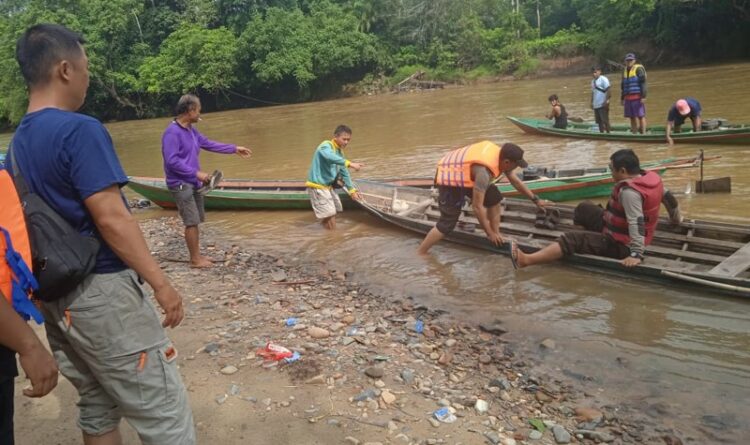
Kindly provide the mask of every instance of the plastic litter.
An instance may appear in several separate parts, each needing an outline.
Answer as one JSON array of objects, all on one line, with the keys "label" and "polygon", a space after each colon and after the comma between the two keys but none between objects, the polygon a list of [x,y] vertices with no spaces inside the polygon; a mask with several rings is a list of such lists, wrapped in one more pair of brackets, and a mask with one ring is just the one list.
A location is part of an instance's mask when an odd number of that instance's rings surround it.
[{"label": "plastic litter", "polygon": [[301,353],[294,351],[291,357],[288,357],[283,359],[285,363],[291,363],[299,360],[300,359],[301,359]]},{"label": "plastic litter", "polygon": [[282,346],[273,344],[269,342],[265,347],[266,348],[261,348],[256,351],[256,355],[262,357],[268,361],[279,361],[288,358],[293,357],[294,353],[288,349]]},{"label": "plastic litter", "polygon": [[424,328],[424,324],[422,320],[416,320],[414,327],[414,331],[419,334],[420,334],[423,332]]},{"label": "plastic litter", "polygon": [[457,420],[456,416],[452,413],[448,407],[444,407],[434,411],[433,416],[439,421],[443,423],[452,423]]},{"label": "plastic litter", "polygon": [[291,327],[297,324],[298,319],[293,317],[289,317],[291,318],[286,319],[285,323],[287,327]]}]

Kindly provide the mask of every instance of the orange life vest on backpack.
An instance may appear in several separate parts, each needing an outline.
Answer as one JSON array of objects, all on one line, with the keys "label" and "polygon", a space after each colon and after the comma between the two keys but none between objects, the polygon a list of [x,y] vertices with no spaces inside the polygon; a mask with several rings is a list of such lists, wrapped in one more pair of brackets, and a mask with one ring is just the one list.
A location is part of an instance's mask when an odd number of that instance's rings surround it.
[{"label": "orange life vest on backpack", "polygon": [[641,196],[643,200],[642,206],[644,219],[645,236],[645,245],[649,245],[653,239],[658,222],[660,206],[664,191],[663,184],[660,176],[651,170],[637,177],[619,182],[614,188],[603,216],[604,220],[604,227],[603,232],[622,244],[628,245],[630,241],[629,228],[624,209],[620,201],[620,194],[623,187],[627,186],[637,191]]},{"label": "orange life vest on backpack", "polygon": [[435,179],[435,184],[444,186],[464,188],[473,188],[474,182],[471,176],[471,169],[473,165],[479,164],[489,169],[492,173],[493,178],[499,177],[501,173],[499,163],[501,147],[489,141],[483,141],[451,151],[447,154],[439,161]]},{"label": "orange life vest on backpack", "polygon": [[5,298],[24,319],[34,318],[40,324],[43,320],[41,315],[31,299],[31,293],[37,287],[37,283],[31,272],[31,248],[22,207],[13,180],[6,170],[0,170],[0,291]]}]

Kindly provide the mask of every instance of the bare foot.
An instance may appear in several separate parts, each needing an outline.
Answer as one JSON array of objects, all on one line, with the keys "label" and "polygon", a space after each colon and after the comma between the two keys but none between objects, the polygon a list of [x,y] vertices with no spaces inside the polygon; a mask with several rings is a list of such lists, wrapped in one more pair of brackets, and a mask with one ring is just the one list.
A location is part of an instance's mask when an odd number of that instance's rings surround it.
[{"label": "bare foot", "polygon": [[190,267],[193,268],[209,268],[213,266],[213,264],[212,260],[206,257],[202,256],[195,260],[191,260],[190,263]]}]

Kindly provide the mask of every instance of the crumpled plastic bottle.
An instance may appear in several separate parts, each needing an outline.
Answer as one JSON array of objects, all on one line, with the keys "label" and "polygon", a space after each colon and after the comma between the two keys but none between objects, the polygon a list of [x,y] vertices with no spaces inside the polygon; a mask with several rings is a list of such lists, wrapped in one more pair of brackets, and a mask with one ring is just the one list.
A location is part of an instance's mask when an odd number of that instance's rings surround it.
[{"label": "crumpled plastic bottle", "polygon": [[270,342],[268,342],[265,348],[261,348],[256,351],[256,355],[262,357],[266,360],[279,361],[288,358],[293,357],[294,353],[288,349],[282,346],[276,345]]}]

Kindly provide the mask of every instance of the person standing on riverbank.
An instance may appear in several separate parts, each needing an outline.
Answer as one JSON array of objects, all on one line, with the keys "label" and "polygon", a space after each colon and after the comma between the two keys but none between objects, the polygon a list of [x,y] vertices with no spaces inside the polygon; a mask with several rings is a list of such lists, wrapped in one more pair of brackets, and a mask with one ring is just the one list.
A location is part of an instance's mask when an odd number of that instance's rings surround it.
[{"label": "person standing on riverbank", "polygon": [[595,116],[595,120],[598,125],[600,133],[610,133],[609,106],[611,94],[610,83],[607,77],[602,74],[602,70],[600,66],[594,66],[592,69],[593,80],[591,81],[592,97],[592,107]]},{"label": "person standing on riverbank", "polygon": [[550,113],[546,115],[547,119],[554,119],[553,128],[566,129],[568,117],[566,109],[564,105],[560,102],[558,97],[555,93],[547,97],[551,107]]},{"label": "person standing on riverbank", "polygon": [[[41,302],[48,342],[61,372],[79,392],[79,425],[86,445],[120,445],[119,425],[123,416],[146,444],[196,444],[191,408],[176,363],[177,352],[167,336],[164,327],[177,327],[184,318],[182,299],[152,256],[138,225],[128,209],[120,188],[128,181],[115,152],[109,132],[97,119],[75,112],[84,104],[89,84],[88,61],[81,36],[60,25],[42,24],[29,27],[17,42],[16,57],[29,91],[29,106],[12,139],[12,157],[5,161],[9,171],[22,173],[30,189],[81,234],[95,237],[101,245],[93,272],[72,291],[56,300]],[[162,323],[140,279],[152,286],[154,296],[166,315]]]},{"label": "person standing on riverbank", "polygon": [[497,246],[506,242],[500,232],[501,202],[503,197],[494,180],[504,173],[511,184],[521,193],[542,209],[549,201],[542,200],[529,190],[521,180],[512,172],[517,168],[526,168],[529,164],[523,159],[524,151],[518,146],[508,142],[501,147],[489,141],[483,141],[451,151],[439,161],[435,177],[435,184],[440,192],[438,200],[440,215],[439,220],[426,236],[418,248],[418,254],[426,254],[431,247],[453,231],[460,218],[464,203],[470,198],[475,215],[490,242]]},{"label": "person standing on riverbank", "polygon": [[624,108],[624,117],[629,118],[631,123],[631,132],[644,134],[646,127],[646,117],[645,102],[647,94],[647,85],[646,72],[644,66],[636,63],[636,56],[632,53],[628,53],[625,57],[625,66],[621,83],[621,101]]},{"label": "person standing on riverbank", "polygon": [[676,133],[680,132],[682,126],[687,118],[690,118],[694,132],[700,131],[702,123],[701,116],[702,108],[699,102],[695,98],[689,97],[677,100],[671,107],[668,112],[666,128],[666,139],[669,145],[673,145],[672,130]]},{"label": "person standing on riverbank", "polygon": [[343,150],[350,143],[352,136],[352,129],[345,125],[340,125],[335,129],[333,139],[321,142],[315,151],[308,174],[306,184],[308,194],[316,217],[326,229],[332,230],[336,227],[335,215],[343,210],[336,188],[343,187],[353,199],[360,200],[361,196],[352,183],[348,168],[358,171],[363,167],[363,163],[353,162],[346,159]]},{"label": "person standing on riverbank", "polygon": [[212,267],[212,261],[200,253],[199,224],[205,221],[204,198],[200,189],[212,180],[211,175],[200,170],[199,157],[201,149],[224,154],[236,154],[243,158],[250,158],[251,150],[245,147],[212,141],[199,132],[193,125],[200,121],[201,104],[197,95],[185,94],[179,100],[176,107],[176,117],[167,127],[162,137],[162,151],[167,185],[176,203],[179,214],[185,226],[185,238],[190,258],[190,266],[194,268]]},{"label": "person standing on riverbank", "polygon": [[588,230],[566,232],[558,240],[531,254],[527,254],[520,250],[514,241],[511,251],[511,256],[514,266],[521,268],[533,265],[548,263],[576,254],[588,254],[618,259],[623,266],[629,268],[639,265],[644,259],[645,249],[652,241],[659,219],[660,204],[664,204],[669,213],[672,224],[678,225],[682,220],[676,199],[663,185],[661,178],[655,171],[642,171],[637,155],[631,149],[621,149],[610,156],[610,168],[616,183],[605,210],[590,202],[583,202],[576,207],[574,215],[574,223],[583,226]]},{"label": "person standing on riverbank", "polygon": [[52,356],[37,337],[32,329],[16,312],[1,291],[0,294],[0,444],[7,445],[14,445],[14,406],[15,378],[18,374],[16,359],[16,351],[19,355],[19,362],[24,370],[27,378],[31,381],[31,388],[24,389],[23,394],[28,397],[43,397],[56,387],[58,379],[58,368]]}]

